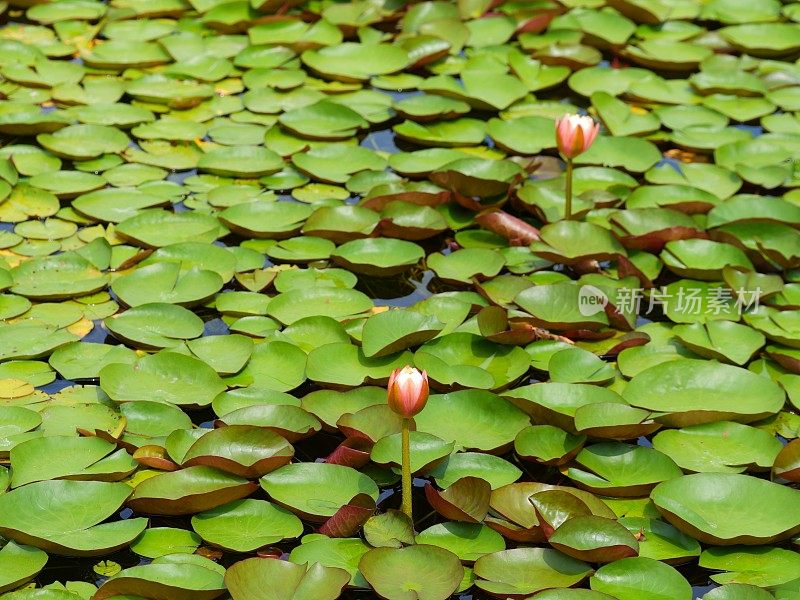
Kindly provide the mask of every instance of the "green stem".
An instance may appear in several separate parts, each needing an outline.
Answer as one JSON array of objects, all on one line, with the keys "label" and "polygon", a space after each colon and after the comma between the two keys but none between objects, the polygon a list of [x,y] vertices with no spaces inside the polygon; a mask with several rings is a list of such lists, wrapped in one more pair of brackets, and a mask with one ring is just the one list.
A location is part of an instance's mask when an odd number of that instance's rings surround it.
[{"label": "green stem", "polygon": [[565,220],[570,220],[572,216],[573,174],[573,164],[571,158],[566,158],[566,191],[565,214]]},{"label": "green stem", "polygon": [[410,424],[411,420],[403,418],[402,423],[402,512],[406,514],[413,523],[412,508],[412,483],[410,457]]}]

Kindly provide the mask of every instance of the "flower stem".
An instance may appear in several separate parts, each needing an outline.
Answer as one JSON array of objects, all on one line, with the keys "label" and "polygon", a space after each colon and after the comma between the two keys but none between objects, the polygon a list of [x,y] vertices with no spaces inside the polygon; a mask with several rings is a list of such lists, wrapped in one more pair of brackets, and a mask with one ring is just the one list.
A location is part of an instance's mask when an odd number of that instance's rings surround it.
[{"label": "flower stem", "polygon": [[572,213],[573,177],[573,164],[571,158],[566,158],[566,191],[565,214],[565,220],[570,220],[572,217]]},{"label": "flower stem", "polygon": [[412,483],[410,457],[410,419],[404,418],[402,421],[402,506],[401,510],[413,521],[412,510]]}]

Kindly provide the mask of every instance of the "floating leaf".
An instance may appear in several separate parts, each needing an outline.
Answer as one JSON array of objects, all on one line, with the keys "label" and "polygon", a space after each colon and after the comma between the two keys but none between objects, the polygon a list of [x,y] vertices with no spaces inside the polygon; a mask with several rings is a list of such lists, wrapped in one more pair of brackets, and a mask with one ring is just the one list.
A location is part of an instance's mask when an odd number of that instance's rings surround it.
[{"label": "floating leaf", "polygon": [[312,597],[321,600],[335,600],[340,594],[342,589],[348,582],[350,577],[346,570],[324,566],[318,563],[311,565],[298,565],[287,561],[253,558],[234,563],[225,574],[225,584],[234,600],[246,600],[256,597],[273,600]]},{"label": "floating leaf", "polygon": [[116,512],[131,494],[131,488],[125,484],[86,481],[49,480],[29,484],[13,491],[0,495],[0,532],[10,539],[26,543],[56,554],[71,556],[95,556],[109,553],[127,546],[144,530],[148,519],[140,518],[118,521],[102,522]]},{"label": "floating leaf", "polygon": [[[685,476],[661,483],[651,494],[651,498],[664,517],[679,529],[702,542],[726,545],[741,543],[748,544],[758,544],[787,538],[800,531],[800,517],[789,508],[796,500],[797,491],[774,483],[743,475],[700,473]],[[756,513],[748,512],[740,501],[742,494],[755,494],[759,499],[761,509]],[[715,498],[713,503],[708,502],[709,497]]]},{"label": "floating leaf", "polygon": [[364,554],[359,563],[359,568],[370,583],[381,596],[401,600],[416,598],[427,600],[445,600],[457,589],[463,577],[463,567],[455,554],[443,548],[425,544],[417,544],[403,548],[375,548]]}]

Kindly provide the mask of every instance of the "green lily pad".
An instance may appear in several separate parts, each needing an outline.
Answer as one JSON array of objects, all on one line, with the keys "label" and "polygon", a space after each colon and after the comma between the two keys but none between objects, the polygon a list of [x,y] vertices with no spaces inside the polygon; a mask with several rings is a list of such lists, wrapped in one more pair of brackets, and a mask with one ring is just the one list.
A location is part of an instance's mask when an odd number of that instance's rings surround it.
[{"label": "green lily pad", "polygon": [[128,306],[138,306],[151,303],[172,303],[187,306],[198,304],[211,297],[222,288],[223,280],[216,272],[194,268],[182,272],[179,264],[171,262],[162,262],[146,266],[142,266],[132,273],[118,278],[114,281],[111,287],[121,302]]},{"label": "green lily pad", "polygon": [[[412,473],[426,471],[453,451],[453,442],[447,442],[439,437],[428,433],[413,431],[410,435],[410,441],[412,460],[411,465]],[[402,462],[401,445],[401,434],[397,433],[380,438],[372,449],[371,458],[373,462],[383,465],[393,465],[400,466]]]},{"label": "green lily pad", "polygon": [[366,357],[376,357],[388,355],[423,343],[434,337],[444,328],[444,324],[434,317],[407,310],[394,310],[375,314],[366,320],[362,333],[362,348]]},{"label": "green lily pad", "polygon": [[254,237],[279,239],[290,237],[299,230],[306,218],[310,216],[313,211],[310,207],[300,204],[285,202],[269,202],[255,201],[236,205],[226,209],[220,213],[220,220],[233,230],[238,233]]},{"label": "green lily pad", "polygon": [[470,387],[493,390],[506,387],[524,374],[529,369],[529,358],[521,348],[505,346],[491,342],[473,334],[465,333],[452,333],[425,343],[414,353],[414,362],[417,367],[426,370],[431,380],[444,389],[454,387]]},{"label": "green lily pad", "polygon": [[131,67],[137,67],[144,68],[169,63],[170,57],[158,43],[143,43],[125,40],[109,40],[92,48],[91,52],[85,53],[82,58],[86,64],[93,67],[120,70]]},{"label": "green lily pad", "polygon": [[278,118],[281,124],[295,134],[313,139],[337,140],[350,138],[357,133],[359,129],[366,128],[369,124],[359,113],[344,105],[325,100],[313,104],[285,112]]},{"label": "green lily pad", "polygon": [[645,174],[646,181],[656,184],[681,185],[688,185],[710,193],[722,199],[732,196],[742,185],[741,179],[734,173],[718,165],[699,163],[680,164],[678,168],[669,164],[654,167]]},{"label": "green lily pad", "polygon": [[626,404],[598,402],[584,405],[575,410],[575,427],[579,433],[593,437],[618,440],[635,439],[649,434],[659,429],[661,425],[653,420],[652,414],[648,411],[632,407]]},{"label": "green lily pad", "polygon": [[118,402],[141,400],[164,402],[181,406],[204,406],[210,404],[215,396],[227,388],[214,370],[201,360],[181,354],[168,352],[141,357],[135,364],[113,363],[100,370],[100,386],[113,399]]},{"label": "green lily pad", "polygon": [[700,545],[695,539],[681,532],[670,524],[658,519],[628,516],[619,519],[619,523],[628,528],[634,534],[644,534],[638,536],[639,546],[639,555],[643,557],[675,564],[683,563],[699,555],[701,550]]},{"label": "green lily pad", "polygon": [[131,550],[137,554],[153,559],[175,553],[185,553],[190,554],[194,552],[202,542],[202,538],[193,532],[171,527],[149,527],[131,546]]},{"label": "green lily pad", "polygon": [[139,306],[111,316],[104,321],[104,325],[114,336],[135,346],[151,349],[159,349],[178,345],[182,340],[197,338],[203,333],[203,321],[196,315],[187,309],[176,305],[160,303],[153,303]]},{"label": "green lily pad", "polygon": [[505,542],[500,535],[484,525],[480,524],[453,522],[447,522],[432,526],[419,533],[415,540],[417,544],[425,544],[442,547],[456,554],[461,561],[473,562],[482,556],[494,552],[505,550]]},{"label": "green lily pad", "polygon": [[[598,260],[608,260],[625,253],[624,247],[607,230],[591,223],[582,223],[575,221],[560,221],[546,225],[540,230],[540,240],[532,242],[531,247],[533,252],[542,257],[557,262],[572,263],[576,261],[591,258]],[[582,239],[581,249],[570,248],[573,239]]]},{"label": "green lily pad", "polygon": [[353,174],[369,170],[383,170],[386,164],[385,159],[368,148],[341,144],[327,144],[312,149],[306,152],[294,154],[292,158],[292,163],[299,171],[315,180],[330,184],[345,184]]},{"label": "green lily pad", "polygon": [[605,92],[601,91],[591,95],[592,104],[597,108],[599,116],[610,132],[615,136],[640,135],[652,132],[660,128],[660,122],[658,118],[650,113],[641,114],[633,111],[631,107],[624,102]]},{"label": "green lily pad", "polygon": [[[784,393],[774,382],[757,376],[743,369],[710,361],[679,359],[663,363],[644,370],[633,378],[623,392],[623,397],[632,405],[656,412],[666,413],[657,420],[665,424],[675,426],[697,425],[724,419],[747,423],[761,419],[778,412],[784,403]],[[732,407],[728,399],[733,392],[742,400]]]},{"label": "green lily pad", "polygon": [[364,588],[369,585],[359,570],[359,560],[371,548],[359,538],[331,538],[317,534],[304,536],[301,544],[293,549],[289,557],[290,562],[301,565],[305,564],[318,563],[325,566],[344,570],[349,574],[351,585]]},{"label": "green lily pad", "polygon": [[100,125],[71,125],[52,134],[43,133],[37,136],[37,141],[45,148],[57,156],[73,160],[88,160],[109,153],[120,153],[127,147],[130,141],[127,135],[113,127]]},{"label": "green lily pad", "polygon": [[370,45],[366,47],[357,43],[347,42],[315,50],[309,50],[303,53],[301,57],[304,64],[313,71],[329,78],[346,82],[355,81],[364,81],[375,75],[383,75],[396,72],[406,67],[409,61],[408,53],[397,45],[383,44]]},{"label": "green lily pad", "polygon": [[563,383],[595,383],[601,385],[609,382],[615,378],[615,370],[591,352],[578,348],[569,348],[555,352],[548,363],[548,369],[550,373],[551,381]]},{"label": "green lily pad", "polygon": [[336,263],[354,272],[377,276],[387,277],[394,276],[416,265],[424,256],[424,250],[416,244],[407,241],[388,238],[368,238],[354,240],[347,242],[336,249],[331,256]]},{"label": "green lily pad", "polygon": [[683,600],[691,600],[693,593],[689,582],[673,567],[652,559],[641,557],[632,557],[623,559],[602,567],[590,578],[590,585],[593,590],[611,594],[621,600],[647,599],[651,600],[666,599],[665,590],[669,590],[668,597]]},{"label": "green lily pad", "polygon": [[567,556],[553,549],[537,548],[519,548],[492,553],[481,558],[475,563],[476,586],[494,595],[530,595],[541,590],[556,587],[569,587],[578,583],[591,574],[592,570],[587,564]]},{"label": "green lily pad", "polygon": [[768,57],[785,55],[800,48],[800,37],[797,31],[791,24],[781,23],[749,23],[744,25],[739,25],[723,28],[719,34],[731,45],[754,56]]},{"label": "green lily pad", "polygon": [[576,456],[574,465],[565,469],[566,474],[580,487],[596,492],[627,497],[644,495],[658,483],[680,476],[682,472],[672,459],[660,452],[649,448],[618,443],[603,443],[587,446]]},{"label": "green lily pad", "polygon": [[427,257],[427,265],[442,279],[449,282],[470,283],[474,278],[480,280],[490,278],[499,273],[505,262],[502,256],[496,251],[483,248],[467,248],[445,255],[437,253],[432,254]]},{"label": "green lily pad", "polygon": [[[138,100],[177,109],[188,109],[196,106],[204,100],[213,97],[213,88],[209,85],[186,79],[174,79],[162,74],[143,75],[127,85],[126,93]],[[121,44],[117,40],[103,45],[112,44]],[[139,44],[140,51],[148,44]]]},{"label": "green lily pad", "polygon": [[127,503],[129,507],[140,513],[162,515],[184,515],[207,511],[247,496],[257,489],[257,485],[243,478],[206,466],[191,466],[178,471],[163,473],[140,482],[136,487]]},{"label": "green lily pad", "polygon": [[[310,287],[312,288],[295,289],[282,293],[271,301],[268,308],[268,314],[282,322],[289,325],[305,317],[323,315],[337,319],[341,319],[367,311],[372,308],[372,301],[364,294],[355,290],[340,288]],[[324,311],[319,313],[318,306],[324,307]]]},{"label": "green lily pad", "polygon": [[235,563],[225,572],[225,584],[234,600],[243,600],[259,596],[273,600],[281,598],[298,600],[304,597],[312,597],[321,600],[335,600],[351,577],[346,570],[340,568],[325,566],[319,563],[297,565],[287,561],[252,558]]},{"label": "green lily pad", "polygon": [[724,472],[741,473],[747,470],[769,470],[782,447],[779,441],[765,431],[737,423],[721,421],[674,430],[663,431],[653,438],[653,447],[670,456],[685,470],[693,472]]},{"label": "green lily pad", "polygon": [[743,251],[733,245],[698,239],[668,242],[660,256],[666,267],[680,276],[712,281],[721,279],[722,269],[726,266],[741,267],[745,269],[751,269],[752,265]]},{"label": "green lily pad", "polygon": [[534,418],[536,422],[555,426],[571,433],[577,433],[574,419],[579,409],[584,406],[596,403],[626,404],[624,400],[614,391],[600,387],[587,384],[558,383],[554,382],[522,386],[504,392],[503,396]]},{"label": "green lily pad", "polygon": [[[702,542],[719,545],[746,544],[760,544],[788,538],[800,531],[800,516],[795,508],[797,491],[775,483],[740,474],[699,473],[681,477],[661,483],[651,494],[651,498],[666,520],[682,531]],[[744,494],[759,498],[760,510],[756,513],[748,510],[740,501]],[[713,504],[708,502],[709,496],[714,498]]]},{"label": "green lily pad", "polygon": [[183,242],[198,241],[211,242],[225,234],[225,230],[215,217],[195,212],[188,212],[175,213],[154,209],[140,211],[139,213],[120,222],[116,229],[116,233],[134,242],[150,248],[157,248]]},{"label": "green lily pad", "polygon": [[433,468],[430,472],[439,487],[444,488],[450,487],[456,481],[465,477],[475,477],[487,481],[492,489],[496,489],[512,483],[523,474],[518,468],[509,462],[494,455],[476,452],[458,452],[451,455]]},{"label": "green lily pad", "polygon": [[285,539],[299,536],[303,530],[302,523],[293,513],[262,500],[246,499],[236,501],[196,515],[192,517],[192,527],[205,541],[221,548],[236,552],[249,552]]},{"label": "green lily pad", "polygon": [[332,516],[343,506],[359,494],[365,494],[377,501],[378,489],[375,483],[368,477],[351,468],[339,465],[320,463],[298,463],[285,466],[261,478],[261,485],[274,502],[284,506],[303,517],[317,522],[321,522]]},{"label": "green lily pad", "polygon": [[[32,482],[62,478],[71,478],[80,479],[89,477],[99,480],[113,481],[121,479],[133,472],[138,466],[125,451],[115,452],[115,445],[98,437],[47,436],[30,439],[14,446],[9,453],[13,470],[11,484],[13,488]],[[44,463],[39,462],[36,457],[42,455],[53,455],[54,459]]]},{"label": "green lily pad", "polygon": [[674,330],[676,338],[685,346],[700,356],[742,366],[746,364],[763,345],[766,340],[763,335],[749,327],[728,321],[712,320],[704,324],[696,323],[678,326]]},{"label": "green lily pad", "polygon": [[433,434],[447,441],[452,441],[464,448],[493,451],[510,444],[514,438],[529,422],[528,416],[510,403],[487,391],[475,390],[464,390],[440,395],[431,395],[422,411],[415,416],[417,431]]},{"label": "green lily pad", "polygon": [[397,368],[401,368],[411,362],[412,356],[408,351],[380,357],[366,357],[360,347],[344,342],[327,343],[311,351],[308,356],[307,373],[309,379],[322,383],[333,385],[350,387],[362,385],[367,379],[370,383],[387,382],[392,371]]},{"label": "green lily pad", "polygon": [[247,178],[254,178],[272,174],[281,170],[284,165],[280,156],[268,149],[255,146],[230,146],[209,151],[200,158],[197,165],[199,170],[219,175]]},{"label": "green lily pad", "polygon": [[557,427],[549,425],[532,425],[519,432],[514,443],[516,453],[524,458],[545,464],[559,465],[564,464],[573,458],[579,452],[586,440],[586,436],[571,434]]},{"label": "green lily pad", "polygon": [[529,287],[519,292],[513,300],[521,308],[530,314],[535,325],[558,331],[580,329],[597,329],[608,324],[608,319],[601,306],[585,306],[591,294],[587,294],[585,290],[581,292],[583,288],[570,282]]},{"label": "green lily pad", "polygon": [[0,563],[4,568],[3,577],[0,581],[0,592],[9,591],[25,583],[37,575],[47,563],[48,557],[46,553],[34,547],[16,544],[13,540],[0,549]]},{"label": "green lily pad", "polygon": [[721,584],[734,583],[764,587],[775,587],[789,582],[795,579],[790,573],[797,569],[797,557],[796,553],[779,548],[734,546],[727,548],[714,548],[704,551],[701,555],[699,563],[706,567],[727,572],[711,576],[713,580]]},{"label": "green lily pad", "polygon": [[440,121],[423,124],[407,120],[397,125],[393,129],[396,135],[402,139],[422,145],[428,146],[451,147],[477,145],[483,141],[486,134],[485,124],[480,120],[465,117],[459,119]]},{"label": "green lily pad", "polygon": [[152,194],[148,194],[136,189],[126,188],[108,188],[79,196],[72,204],[73,208],[82,214],[101,221],[118,223],[136,215],[141,210],[165,205],[168,201],[163,198]]},{"label": "green lily pad", "polygon": [[638,555],[639,549],[639,544],[635,537],[622,525],[613,520],[595,516],[577,516],[569,519],[559,526],[548,541],[553,547],[570,556],[583,560],[594,562],[607,563],[624,558]]},{"label": "green lily pad", "polygon": [[0,495],[1,514],[0,529],[5,537],[29,544],[55,554],[73,556],[93,556],[105,554],[127,546],[145,529],[148,521],[142,517],[120,521],[103,522],[120,508],[131,494],[131,488],[125,484],[84,481],[49,480],[33,483]]},{"label": "green lily pad", "polygon": [[[291,442],[297,441],[315,434],[320,428],[320,424],[317,419],[300,408],[293,405],[270,405],[259,404],[240,408],[227,413],[219,421],[228,426],[255,428],[264,428]],[[263,463],[260,458],[249,471],[270,471],[276,467],[288,462],[291,457],[291,449],[276,437],[270,444],[275,446],[274,456],[263,456]],[[216,453],[202,459],[214,462],[218,457]],[[249,460],[257,458],[250,455]]]},{"label": "green lily pad", "polygon": [[265,429],[243,425],[230,425],[212,431],[200,438],[188,448],[182,460],[183,466],[204,465],[209,466],[244,477],[256,478],[289,462],[294,454],[293,448],[281,436]]},{"label": "green lily pad", "polygon": [[437,546],[425,544],[417,544],[403,548],[374,548],[362,556],[359,562],[359,569],[366,579],[381,596],[401,600],[411,600],[416,597],[422,600],[444,600],[454,592],[462,581],[464,570],[457,556],[448,550]]},{"label": "green lily pad", "polygon": [[656,147],[651,142],[635,137],[621,137],[599,136],[587,151],[576,158],[575,163],[580,164],[600,165],[608,167],[619,167],[631,172],[645,172],[656,164],[660,160],[661,155]]},{"label": "green lily pad", "polygon": [[108,282],[108,277],[87,260],[74,253],[65,253],[55,256],[38,258],[23,263],[10,271],[13,281],[12,292],[30,298],[39,300],[52,299],[65,299],[77,296],[91,294],[104,288]]},{"label": "green lily pad", "polygon": [[169,596],[178,600],[187,600],[192,597],[201,600],[212,600],[225,592],[223,578],[225,569],[207,558],[197,555],[179,553],[160,557],[145,565],[139,565],[122,570],[104,583],[94,596],[99,600],[121,596],[141,594]]}]

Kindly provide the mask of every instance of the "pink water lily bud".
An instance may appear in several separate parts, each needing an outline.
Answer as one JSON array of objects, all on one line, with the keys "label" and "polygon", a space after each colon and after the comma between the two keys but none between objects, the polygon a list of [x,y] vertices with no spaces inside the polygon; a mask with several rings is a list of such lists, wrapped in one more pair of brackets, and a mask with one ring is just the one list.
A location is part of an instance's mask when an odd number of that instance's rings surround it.
[{"label": "pink water lily bud", "polygon": [[569,114],[556,121],[556,138],[558,149],[563,156],[568,159],[572,159],[588,150],[594,141],[599,131],[599,123],[596,123],[590,116],[582,116],[574,114]]},{"label": "pink water lily bud", "polygon": [[391,375],[388,384],[388,406],[396,413],[407,419],[411,418],[420,412],[425,406],[429,393],[428,377],[426,372],[407,365],[403,368],[394,370]]}]

